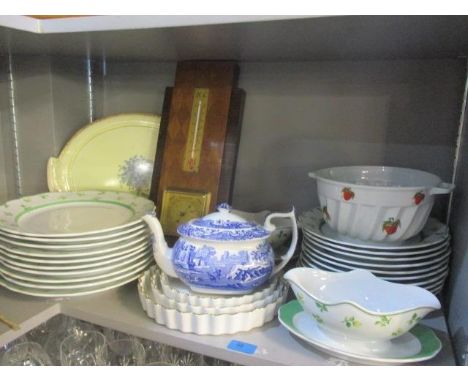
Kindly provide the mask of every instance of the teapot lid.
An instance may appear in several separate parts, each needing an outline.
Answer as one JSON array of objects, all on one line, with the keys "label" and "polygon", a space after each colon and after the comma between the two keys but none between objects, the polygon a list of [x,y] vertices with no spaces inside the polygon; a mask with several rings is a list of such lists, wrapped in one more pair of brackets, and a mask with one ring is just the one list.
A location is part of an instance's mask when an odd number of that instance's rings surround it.
[{"label": "teapot lid", "polygon": [[182,236],[199,239],[218,241],[236,241],[266,238],[271,234],[263,227],[254,222],[250,222],[231,212],[232,208],[226,203],[222,203],[217,206],[217,212],[209,214],[201,218],[195,219],[181,225],[177,228],[177,232]]}]

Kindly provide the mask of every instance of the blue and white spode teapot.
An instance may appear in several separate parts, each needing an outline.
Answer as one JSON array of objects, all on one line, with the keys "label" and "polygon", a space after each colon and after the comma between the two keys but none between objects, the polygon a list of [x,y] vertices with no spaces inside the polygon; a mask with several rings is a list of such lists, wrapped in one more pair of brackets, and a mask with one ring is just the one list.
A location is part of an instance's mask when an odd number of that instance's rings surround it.
[{"label": "blue and white spode teapot", "polygon": [[[218,211],[201,218],[195,219],[179,226],[177,230],[180,236],[173,248],[169,248],[165,240],[161,225],[156,217],[149,215],[142,217],[152,230],[154,236],[153,245],[154,256],[158,265],[167,275],[180,279],[195,292],[214,294],[246,294],[263,284],[272,276],[281,270],[291,258],[295,250],[298,236],[294,209],[288,213],[273,213],[267,216],[264,226],[248,221],[232,213],[229,205],[224,203],[218,206]],[[287,217],[291,219],[293,228],[292,241],[287,253],[281,257],[281,262],[275,266],[273,250],[267,239],[276,227],[270,221],[278,217]]]}]

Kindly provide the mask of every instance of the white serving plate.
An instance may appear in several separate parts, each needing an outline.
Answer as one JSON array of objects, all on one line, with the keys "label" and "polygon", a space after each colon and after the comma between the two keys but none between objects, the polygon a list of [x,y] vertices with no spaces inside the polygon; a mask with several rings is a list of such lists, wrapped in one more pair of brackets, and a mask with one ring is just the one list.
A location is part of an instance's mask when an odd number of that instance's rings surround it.
[{"label": "white serving plate", "polygon": [[299,217],[304,234],[310,234],[325,241],[343,246],[373,251],[383,251],[388,252],[399,251],[403,251],[407,252],[435,246],[447,240],[449,233],[448,227],[435,219],[429,218],[426,224],[418,235],[400,243],[391,242],[387,243],[383,242],[376,242],[364,241],[342,235],[328,227],[325,223],[320,208],[315,208],[311,211],[307,211]]},{"label": "white serving plate", "polygon": [[17,235],[18,234],[0,232],[0,236],[17,242],[26,243],[36,243],[50,245],[48,244],[57,245],[64,244],[69,245],[90,244],[119,238],[123,238],[129,235],[137,232],[142,233],[148,232],[147,226],[143,224],[137,224],[125,229],[117,231],[113,231],[101,234],[71,237],[72,238],[49,238],[29,236]]},{"label": "white serving plate", "polygon": [[[76,277],[93,278],[103,278],[128,270],[138,262],[144,259],[150,258],[152,255],[151,248],[147,248],[122,258],[116,263],[105,266],[96,266],[92,268],[77,270],[66,270],[68,271],[54,270],[30,269],[17,266],[4,261],[0,260],[0,272],[5,268],[5,273],[9,272],[24,280],[29,280],[26,275],[31,275],[33,281],[37,278],[45,282],[50,279],[63,280],[68,282],[79,281],[84,281],[82,280],[75,280]],[[20,277],[21,275],[25,278]]]},{"label": "white serving plate", "polygon": [[154,212],[154,203],[147,199],[129,193],[104,191],[81,191],[77,192],[46,193],[25,197],[7,202],[0,206],[0,231],[6,234],[10,233],[22,236],[61,238],[69,238],[87,235],[103,234],[117,230],[126,229],[137,224],[141,224],[141,219],[145,214]]},{"label": "white serving plate", "polygon": [[97,259],[87,258],[85,262],[74,262],[73,259],[66,259],[62,262],[55,261],[51,263],[43,259],[33,259],[31,263],[23,261],[22,257],[16,258],[11,258],[0,252],[0,261],[4,262],[12,266],[16,266],[22,269],[26,272],[29,270],[39,271],[68,272],[73,272],[76,270],[84,270],[84,272],[94,269],[101,269],[107,266],[115,266],[127,260],[132,258],[137,254],[147,250],[151,249],[150,243],[143,243],[138,246],[129,250],[116,255]]},{"label": "white serving plate", "polygon": [[411,255],[406,255],[400,252],[390,255],[381,255],[380,253],[368,254],[358,253],[346,250],[339,250],[329,247],[321,242],[309,238],[305,238],[302,243],[309,248],[316,248],[324,251],[325,253],[342,258],[349,258],[360,259],[375,262],[403,262],[414,263],[423,260],[429,259],[439,255],[448,248],[450,244],[448,241],[437,247],[431,248],[431,251],[423,252],[415,256]]},{"label": "white serving plate", "polygon": [[449,245],[451,239],[450,234],[445,240],[434,246],[424,248],[420,250],[410,251],[397,251],[365,250],[356,249],[352,247],[339,246],[318,238],[305,232],[304,231],[303,241],[310,244],[313,243],[327,249],[328,251],[338,253],[348,253],[366,256],[368,257],[389,258],[401,256],[410,257],[417,257],[433,253]]},{"label": "white serving plate", "polygon": [[154,319],[156,323],[166,326],[170,329],[177,330],[187,333],[194,333],[200,335],[214,335],[231,334],[248,331],[254,328],[262,326],[275,318],[278,308],[286,298],[287,294],[287,287],[285,287],[284,292],[277,300],[266,306],[252,311],[233,314],[225,314],[217,315],[203,314],[199,315],[191,313],[182,313],[174,309],[167,309],[158,304],[154,303],[150,295],[152,289],[148,284],[149,272],[146,272],[139,280],[138,285],[139,297],[143,308],[150,318]]},{"label": "white serving plate", "polygon": [[[413,275],[409,276],[391,276],[387,274],[383,275],[382,276],[379,272],[375,272],[376,276],[392,282],[406,283],[410,283],[415,285],[419,285],[419,283],[426,283],[438,281],[442,279],[447,275],[448,271],[448,262],[446,266],[439,269],[435,271],[430,272],[426,274],[421,274],[417,276]],[[310,266],[314,265],[316,269],[317,268],[331,271],[336,272],[347,272],[355,269],[359,269],[361,268],[343,267],[324,260],[311,259],[307,259],[303,258],[302,260],[303,264]]]},{"label": "white serving plate", "polygon": [[78,288],[71,290],[56,289],[52,288],[48,290],[41,290],[34,288],[25,287],[9,281],[0,275],[0,285],[12,291],[23,294],[38,297],[59,298],[68,297],[83,296],[96,293],[101,292],[119,287],[135,280],[140,276],[141,272],[136,273],[115,281],[111,281],[107,283],[97,286]]},{"label": "white serving plate", "polygon": [[167,309],[174,309],[182,313],[191,313],[199,315],[204,314],[216,315],[227,314],[233,314],[252,311],[266,306],[277,300],[280,295],[284,293],[284,284],[280,281],[271,294],[262,299],[259,299],[251,303],[225,307],[206,307],[194,305],[187,303],[181,303],[167,297],[162,291],[160,281],[160,271],[152,268],[149,275],[149,283],[151,291],[151,295],[153,302]]},{"label": "white serving plate", "polygon": [[0,253],[10,257],[30,262],[49,263],[61,263],[86,262],[94,261],[97,259],[103,259],[117,256],[124,253],[135,250],[135,248],[148,244],[150,241],[150,237],[144,236],[133,239],[104,248],[91,249],[73,252],[56,251],[25,248],[20,248],[5,244],[0,243]]},{"label": "white serving plate", "polygon": [[[443,278],[433,281],[418,283],[414,283],[400,282],[406,284],[416,285],[422,287],[431,292],[435,294],[439,293],[442,289],[445,283],[445,279],[448,274],[448,271]],[[296,267],[308,267],[318,269],[327,270],[335,272],[343,272],[329,267],[316,265],[307,263],[301,257],[298,261]],[[380,278],[386,280],[385,276]],[[387,281],[392,281],[391,279]]]},{"label": "white serving plate", "polygon": [[85,250],[101,249],[113,247],[129,240],[130,239],[136,239],[144,237],[149,238],[150,236],[147,230],[134,232],[128,235],[121,236],[113,239],[100,241],[96,243],[74,244],[76,243],[51,245],[35,243],[28,241],[11,240],[0,234],[0,244],[8,244],[20,249],[29,248],[40,250],[61,251],[74,252]]},{"label": "white serving plate", "polygon": [[135,268],[130,271],[123,274],[106,279],[98,281],[86,282],[78,282],[68,285],[47,284],[43,283],[35,282],[28,282],[22,281],[16,278],[1,272],[1,276],[12,284],[28,288],[44,290],[50,291],[53,290],[70,290],[72,293],[74,289],[92,288],[99,287],[109,283],[116,282],[131,276],[140,274],[152,264],[154,264],[154,259],[146,259],[139,267]]},{"label": "white serving plate", "polygon": [[426,261],[412,262],[411,263],[405,262],[399,264],[393,263],[378,263],[370,261],[365,262],[352,259],[344,258],[344,256],[336,257],[332,254],[329,254],[316,248],[310,248],[305,244],[303,244],[303,248],[305,256],[311,258],[323,259],[333,261],[344,266],[365,267],[367,268],[372,267],[377,271],[392,270],[397,271],[395,270],[401,269],[412,272],[415,267],[416,273],[440,263],[444,260],[447,260],[451,252],[450,248],[446,248],[438,253],[437,256],[426,259]]},{"label": "white serving plate", "polygon": [[188,286],[178,279],[172,278],[161,272],[161,277],[160,279],[162,291],[167,297],[180,303],[187,303],[191,305],[216,308],[229,307],[248,304],[258,300],[263,299],[270,295],[276,287],[278,282],[278,277],[271,278],[268,282],[257,291],[249,294],[234,296],[228,296],[199,294],[192,291]]}]

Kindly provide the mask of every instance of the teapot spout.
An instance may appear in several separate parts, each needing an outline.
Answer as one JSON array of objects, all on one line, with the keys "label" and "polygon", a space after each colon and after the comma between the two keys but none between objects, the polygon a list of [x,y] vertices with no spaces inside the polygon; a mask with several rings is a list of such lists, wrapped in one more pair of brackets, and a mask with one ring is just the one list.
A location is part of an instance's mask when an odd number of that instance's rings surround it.
[{"label": "teapot spout", "polygon": [[153,248],[153,254],[156,262],[163,272],[167,274],[168,276],[178,278],[172,263],[172,248],[169,248],[165,239],[162,227],[158,219],[152,215],[148,214],[144,216],[143,215],[143,219],[150,229],[152,233],[153,238],[152,242]]}]

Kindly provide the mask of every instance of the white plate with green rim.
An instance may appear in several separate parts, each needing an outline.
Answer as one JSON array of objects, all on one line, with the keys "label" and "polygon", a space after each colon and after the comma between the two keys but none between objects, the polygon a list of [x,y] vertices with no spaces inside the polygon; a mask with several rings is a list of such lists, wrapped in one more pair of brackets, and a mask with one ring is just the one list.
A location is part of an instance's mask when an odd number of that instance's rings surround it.
[{"label": "white plate with green rim", "polygon": [[90,235],[110,233],[115,230],[120,231],[141,223],[141,219],[145,214],[154,212],[154,203],[148,199],[124,192],[82,191],[80,192],[46,193],[25,197],[7,202],[0,206],[0,230],[5,236],[10,233],[22,236],[26,236],[54,238],[70,238]]},{"label": "white plate with green rim", "polygon": [[50,158],[48,162],[47,177],[49,190],[53,192],[64,192],[88,190],[111,190],[129,192],[145,196],[149,194],[153,168],[153,162],[155,157],[159,132],[160,117],[154,114],[138,113],[131,113],[111,116],[97,120],[79,130],[68,142],[62,150],[58,158]]},{"label": "white plate with green rim", "polygon": [[147,230],[143,231],[139,231],[109,240],[105,240],[94,243],[76,244],[78,243],[64,244],[51,244],[51,245],[32,242],[30,241],[25,241],[11,240],[0,234],[0,244],[8,244],[16,248],[22,249],[29,248],[39,250],[49,250],[52,252],[79,252],[83,250],[87,250],[112,248],[116,245],[118,245],[131,239],[137,240],[143,238],[149,238],[150,236]]},{"label": "white plate with green rim", "polygon": [[67,262],[57,265],[58,264],[51,265],[53,266],[34,263],[27,263],[13,260],[5,256],[0,253],[0,262],[12,269],[28,273],[42,275],[65,275],[82,274],[94,272],[97,273],[106,271],[118,267],[122,264],[125,264],[144,253],[146,253],[152,249],[148,244],[138,249],[132,251],[127,254],[113,258],[99,261],[75,264],[77,263],[68,264]]},{"label": "white plate with green rim", "polygon": [[23,268],[45,270],[64,270],[83,269],[110,264],[127,259],[143,249],[151,248],[151,244],[148,242],[144,242],[136,246],[120,252],[108,254],[102,257],[70,258],[65,258],[61,260],[58,258],[52,260],[41,258],[26,258],[9,254],[0,250],[0,260]]},{"label": "white plate with green rim", "polygon": [[5,233],[0,231],[0,236],[19,242],[33,243],[58,245],[63,244],[90,244],[113,239],[118,239],[137,232],[143,233],[144,232],[149,232],[148,226],[143,221],[141,224],[137,224],[123,230],[94,235],[90,235],[68,238],[49,238],[19,235],[10,233]]},{"label": "white plate with green rim", "polygon": [[73,285],[76,283],[81,283],[104,279],[108,279],[118,275],[127,274],[133,270],[140,267],[148,262],[152,257],[150,251],[146,251],[133,258],[115,269],[107,270],[104,274],[89,272],[87,274],[77,275],[69,275],[65,276],[61,275],[57,275],[53,276],[49,275],[34,275],[13,269],[4,263],[0,263],[0,272],[2,275],[10,277],[16,280],[23,280],[28,282],[32,282],[38,285],[49,284],[58,284]]},{"label": "white plate with green rim", "polygon": [[90,288],[99,287],[105,284],[112,282],[121,280],[125,278],[134,274],[139,274],[149,267],[154,263],[154,259],[148,258],[138,267],[131,270],[121,275],[112,277],[108,279],[98,281],[86,282],[78,282],[68,285],[60,285],[49,283],[50,284],[35,282],[29,282],[23,281],[11,276],[4,273],[5,272],[0,271],[1,276],[6,280],[15,285],[22,286],[27,288],[31,288],[43,290],[71,290],[85,288]]},{"label": "white plate with green rim", "polygon": [[0,253],[10,257],[30,262],[49,263],[61,263],[65,261],[68,263],[77,262],[84,262],[93,261],[98,258],[101,259],[113,257],[126,253],[138,247],[151,241],[150,237],[142,236],[109,247],[86,250],[79,250],[75,252],[56,251],[46,250],[41,251],[36,249],[22,248],[13,246],[0,242]]},{"label": "white plate with green rim", "polygon": [[379,354],[370,351],[361,350],[358,352],[345,343],[333,339],[326,335],[319,327],[315,320],[303,311],[302,307],[297,300],[293,300],[279,307],[278,317],[281,324],[291,333],[324,352],[357,363],[373,365],[394,365],[420,362],[428,360],[436,356],[440,351],[442,347],[441,342],[432,330],[420,324],[411,329],[409,332],[395,339],[391,340],[391,346]]},{"label": "white plate with green rim", "polygon": [[39,290],[35,288],[30,288],[18,285],[9,281],[0,275],[0,285],[12,291],[23,294],[38,297],[59,298],[81,296],[92,294],[116,288],[136,280],[144,271],[144,270],[134,273],[118,280],[110,281],[97,287],[96,286],[79,288],[68,291],[59,289]]},{"label": "white plate with green rim", "polygon": [[332,243],[347,247],[354,248],[354,250],[363,250],[395,252],[403,251],[407,252],[435,246],[447,240],[449,233],[448,227],[435,219],[429,218],[424,228],[419,234],[412,238],[399,243],[385,243],[364,241],[357,239],[351,238],[341,235],[330,228],[325,222],[320,208],[316,208],[302,214],[299,218],[304,234],[310,234],[328,243]]}]

